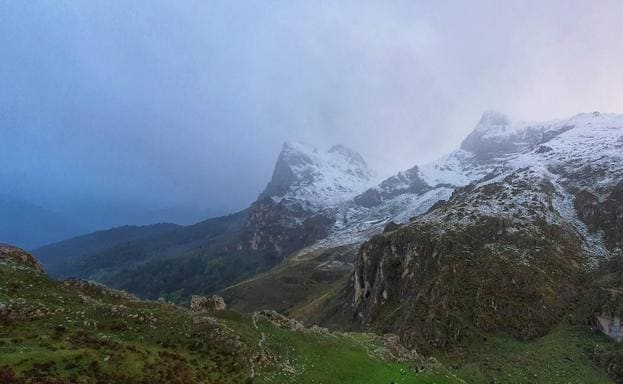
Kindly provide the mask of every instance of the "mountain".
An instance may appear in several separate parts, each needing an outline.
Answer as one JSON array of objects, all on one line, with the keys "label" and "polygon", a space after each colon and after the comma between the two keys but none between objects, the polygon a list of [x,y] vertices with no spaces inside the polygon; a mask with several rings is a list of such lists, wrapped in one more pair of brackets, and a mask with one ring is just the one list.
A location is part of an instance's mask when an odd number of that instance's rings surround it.
[{"label": "mountain", "polygon": [[[497,113],[487,112],[457,150],[433,162],[412,167],[370,187],[373,176],[359,156],[339,145],[325,153],[301,144],[285,143],[267,188],[248,209],[228,218],[219,218],[113,247],[62,266],[49,266],[57,276],[77,275],[97,280],[151,298],[162,296],[182,302],[194,293],[222,292],[234,308],[245,310],[276,309],[315,322],[352,329],[393,331],[417,347],[453,346],[479,332],[502,331],[522,339],[546,335],[584,295],[586,276],[600,269],[605,261],[621,254],[620,182],[623,178],[623,117],[604,114],[581,114],[568,119],[545,122],[519,122]],[[431,317],[438,319],[436,323],[426,322]],[[617,284],[611,278],[603,284]]]},{"label": "mountain", "polygon": [[[406,343],[423,348],[455,348],[481,332],[503,332],[521,340],[547,335],[568,315],[579,316],[579,321],[594,322],[596,313],[607,319],[620,317],[619,280],[612,277],[620,270],[623,215],[623,116],[594,113],[544,123],[514,122],[499,114],[487,113],[458,150],[436,162],[412,169],[389,180],[405,191],[394,197],[383,184],[375,188],[381,198],[377,205],[365,204],[356,214],[369,214],[366,226],[356,228],[378,233],[362,245],[354,262],[354,270],[348,281],[315,305],[320,309],[309,318],[335,326],[398,333]],[[359,238],[353,227],[335,227],[323,244],[335,245]],[[396,200],[408,202],[403,209],[416,215],[404,221],[404,213],[395,216],[379,214],[391,211],[377,208],[396,204]],[[422,204],[419,199],[432,193],[448,197],[434,204]],[[388,225],[385,234],[375,228],[392,220],[404,225]],[[578,302],[591,303],[579,309]]]},{"label": "mountain", "polygon": [[164,226],[129,227],[100,232],[54,244],[35,250],[34,254],[42,258],[51,274],[58,277],[73,276],[92,279],[151,298],[162,296],[175,300],[188,300],[191,293],[209,293],[270,268],[283,260],[286,256],[327,236],[328,230],[333,224],[333,218],[322,212],[326,207],[349,199],[366,189],[371,184],[372,174],[359,154],[343,146],[336,146],[325,152],[302,144],[286,143],[275,166],[273,177],[265,190],[249,208],[236,214],[206,220],[193,225],[170,227]]},{"label": "mountain", "polygon": [[[618,182],[622,179],[621,153],[623,120],[621,116],[600,114],[580,114],[570,119],[545,122],[516,122],[498,113],[487,112],[457,150],[433,162],[412,167],[389,178],[353,198],[319,210],[315,215],[322,215],[334,223],[326,231],[326,236],[297,252],[275,269],[229,288],[222,292],[236,308],[251,310],[272,307],[303,318],[313,317],[317,308],[305,307],[305,303],[334,294],[336,281],[354,279],[352,269],[362,261],[355,256],[343,257],[342,247],[356,247],[376,235],[387,236],[402,225],[422,223],[422,227],[414,230],[441,237],[424,228],[434,229],[446,222],[450,225],[493,218],[502,221],[526,218],[521,231],[544,232],[540,222],[554,223],[565,228],[561,236],[579,237],[580,251],[568,248],[569,260],[587,255],[591,259],[605,255],[604,242],[617,242],[621,237],[620,209],[616,199]],[[489,237],[488,223],[485,227],[456,230],[459,234],[466,231],[485,240],[482,230]],[[319,278],[327,265],[336,265],[333,281]],[[552,260],[551,268],[563,268],[569,261]],[[355,293],[350,291],[348,297],[341,296],[339,300],[354,303]],[[292,291],[308,292],[303,300]],[[315,302],[315,307],[322,307],[322,302]],[[621,246],[613,243],[611,250]],[[377,296],[371,301],[382,302]],[[531,244],[532,238],[522,239]]]},{"label": "mountain", "polygon": [[58,213],[31,203],[26,202],[7,196],[0,195],[0,229],[0,242],[4,242],[18,244],[23,247],[31,249],[46,244],[64,239],[88,231],[88,229],[80,224]]},{"label": "mountain", "polygon": [[269,252],[277,257],[276,261],[280,261],[290,254],[327,236],[331,227],[335,225],[335,216],[329,211],[331,207],[349,200],[364,190],[373,183],[373,173],[359,154],[341,145],[334,146],[326,152],[322,152],[312,147],[299,143],[285,143],[277,161],[271,180],[256,202],[252,204],[249,210],[248,227],[251,233],[246,243],[250,249]]},{"label": "mountain", "polygon": [[[517,186],[526,199],[543,199],[556,206],[566,222],[573,223],[575,231],[583,235],[582,248],[599,253],[603,247],[574,214],[576,198],[569,193],[576,187],[565,179],[564,172],[576,172],[577,164],[601,165],[604,171],[595,175],[594,185],[604,184],[604,180],[620,178],[615,160],[611,165],[604,156],[611,152],[616,156],[620,138],[620,117],[600,114],[582,114],[569,119],[542,123],[516,122],[500,114],[489,112],[484,115],[474,130],[464,141],[459,149],[431,163],[414,166],[371,187],[373,175],[359,155],[339,145],[326,152],[298,143],[286,143],[278,158],[271,181],[250,208],[230,217],[219,218],[99,249],[69,262],[48,265],[54,276],[77,276],[90,278],[152,298],[163,296],[186,301],[191,292],[207,293],[217,291],[234,282],[238,285],[224,293],[237,308],[260,309],[279,301],[278,307],[291,310],[301,306],[298,293],[288,300],[278,295],[272,301],[252,299],[255,290],[242,281],[285,261],[289,268],[282,268],[280,273],[300,275],[313,270],[313,276],[326,276],[322,269],[335,268],[330,282],[324,278],[305,280],[312,291],[323,292],[351,272],[356,263],[354,253],[345,258],[341,252],[322,252],[343,247],[355,247],[394,224],[400,226],[441,207],[462,189],[468,188],[462,210],[479,210],[494,209],[507,216],[512,212],[516,215],[526,214],[513,205],[499,205],[497,199],[491,200],[486,208],[475,203],[476,192],[508,176],[522,181],[527,186],[550,184],[557,191],[549,196],[534,196]],[[255,277],[252,281],[265,287],[259,291],[281,291],[282,274],[268,274]],[[586,189],[581,196],[590,208],[603,197]],[[527,166],[537,173],[530,179],[519,171]],[[550,221],[551,212],[545,211],[541,216]],[[469,186],[489,182],[480,189]],[[54,253],[63,259],[60,246]],[[458,220],[453,214],[443,220]],[[514,196],[511,188],[505,195]],[[49,256],[44,252],[42,256],[45,261]],[[613,173],[605,178],[603,172]]]},{"label": "mountain", "polygon": [[[336,246],[363,242],[373,234],[381,233],[389,222],[406,223],[412,218],[421,215],[440,201],[447,201],[457,189],[475,183],[503,177],[522,168],[529,168],[543,177],[555,180],[565,198],[577,188],[585,188],[598,198],[612,188],[621,177],[619,150],[621,146],[621,117],[617,115],[596,114],[582,114],[566,120],[557,120],[543,123],[523,122],[514,122],[499,113],[489,112],[484,114],[474,130],[461,144],[461,148],[433,162],[416,166],[389,178],[353,198],[325,209],[323,213],[335,219],[335,223],[329,230],[328,236],[317,244],[318,247]],[[590,169],[596,169],[597,173],[591,174]]]},{"label": "mountain", "polygon": [[142,226],[124,226],[102,231],[99,231],[65,240],[60,242],[44,246],[39,248],[34,251],[41,262],[47,265],[52,265],[59,262],[64,263],[82,256],[100,252],[108,248],[114,247],[126,243],[162,234],[171,231],[180,227],[179,225],[167,223]]},{"label": "mountain", "polygon": [[[502,332],[521,340],[528,340],[550,334],[568,315],[585,324],[594,324],[597,312],[603,321],[613,321],[623,315],[620,291],[623,260],[623,116],[596,113],[578,115],[568,119],[545,122],[516,122],[501,114],[489,112],[485,114],[459,149],[431,163],[417,166],[391,177],[352,199],[321,210],[322,214],[335,220],[324,238],[292,255],[283,263],[269,271],[221,291],[237,309],[253,310],[271,307],[305,320],[337,328],[399,333],[405,343],[426,350],[463,348],[480,333]],[[341,248],[350,246],[358,248],[356,255],[344,257]],[[332,275],[322,274],[327,265],[339,266]]]}]

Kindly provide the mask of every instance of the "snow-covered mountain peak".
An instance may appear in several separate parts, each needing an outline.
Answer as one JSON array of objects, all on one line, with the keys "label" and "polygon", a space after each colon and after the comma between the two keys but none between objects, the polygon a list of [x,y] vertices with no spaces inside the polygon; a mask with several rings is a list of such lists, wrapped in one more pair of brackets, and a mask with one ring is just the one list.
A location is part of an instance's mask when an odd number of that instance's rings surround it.
[{"label": "snow-covered mountain peak", "polygon": [[558,120],[542,123],[537,123],[511,120],[504,115],[494,112],[486,112],[475,128],[465,139],[461,144],[461,149],[471,152],[480,159],[491,159],[524,151],[544,142],[574,127],[574,124],[562,124],[563,122]]},{"label": "snow-covered mountain peak", "polygon": [[276,164],[272,178],[266,189],[262,194],[262,197],[271,197],[274,201],[289,200],[296,201],[307,207],[312,209],[330,206],[352,198],[366,189],[372,184],[373,173],[368,167],[362,156],[357,152],[342,145],[337,145],[326,151],[321,151],[312,146],[298,142],[285,142]]},{"label": "snow-covered mountain peak", "polygon": [[508,131],[511,125],[511,121],[509,117],[501,113],[494,111],[486,111],[482,116],[479,122],[473,131],[478,132],[485,134],[495,135],[504,133]]}]

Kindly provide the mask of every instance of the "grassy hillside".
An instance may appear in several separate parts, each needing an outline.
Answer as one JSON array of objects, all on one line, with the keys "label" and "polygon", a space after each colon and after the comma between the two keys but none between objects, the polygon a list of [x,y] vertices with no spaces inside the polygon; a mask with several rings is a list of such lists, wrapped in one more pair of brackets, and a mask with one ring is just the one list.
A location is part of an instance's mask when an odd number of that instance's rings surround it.
[{"label": "grassy hillside", "polygon": [[307,329],[278,323],[268,315],[243,315],[229,311],[196,314],[174,305],[141,301],[125,293],[94,284],[77,281],[59,282],[23,265],[0,261],[0,383],[313,383],[335,383],[354,382],[377,383],[456,383],[460,382],[435,361],[428,361],[404,351],[396,355],[394,346],[373,335],[361,334],[332,334],[320,329]]},{"label": "grassy hillside", "polygon": [[50,245],[33,251],[34,255],[42,259],[51,275],[57,277],[69,277],[73,276],[86,277],[101,275],[112,276],[120,271],[139,266],[149,260],[180,255],[190,251],[213,246],[229,235],[237,233],[241,229],[245,216],[244,210],[236,214],[207,220],[190,226],[147,226],[131,230],[116,229],[116,230],[99,232]]},{"label": "grassy hillside", "polygon": [[[564,322],[544,337],[528,342],[522,342],[505,335],[487,335],[473,340],[458,352],[438,356],[455,374],[470,383],[536,383],[587,384],[608,383],[612,382],[606,371],[611,368],[611,362],[602,359],[621,348],[600,333],[590,331],[583,325],[572,325]],[[616,378],[616,372],[610,372],[612,376]]]},{"label": "grassy hillside", "polygon": [[326,383],[476,383],[584,383],[595,384],[621,382],[622,350],[620,345],[580,324],[565,320],[546,336],[527,342],[518,341],[503,334],[478,334],[451,352],[431,352],[428,358],[401,346],[397,338],[366,333],[342,333],[316,327],[307,328],[298,322],[268,311],[243,314],[229,310],[196,313],[171,304],[138,300],[134,296],[93,283],[77,280],[60,282],[46,276],[34,260],[20,257],[19,253],[11,259],[0,257],[0,384],[133,383]]},{"label": "grassy hillside", "polygon": [[352,246],[339,247],[310,252],[304,252],[292,255],[281,263],[268,271],[257,275],[223,290],[219,294],[225,298],[232,308],[240,311],[247,312],[265,309],[270,309],[289,314],[297,308],[314,300],[341,285],[352,274],[352,264],[358,247]]}]

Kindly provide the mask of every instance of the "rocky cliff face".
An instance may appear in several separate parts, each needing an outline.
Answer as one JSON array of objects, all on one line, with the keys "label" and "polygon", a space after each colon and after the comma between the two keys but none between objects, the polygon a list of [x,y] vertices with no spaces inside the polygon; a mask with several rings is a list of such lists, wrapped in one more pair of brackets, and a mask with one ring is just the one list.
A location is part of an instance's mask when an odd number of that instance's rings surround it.
[{"label": "rocky cliff face", "polygon": [[420,195],[432,189],[420,176],[418,167],[416,166],[406,171],[401,172],[381,182],[377,187],[369,189],[363,193],[354,198],[354,202],[364,207],[369,208],[377,206],[400,195],[409,194],[416,194]]},{"label": "rocky cliff face", "polygon": [[286,203],[282,202],[276,202],[270,198],[263,198],[252,204],[249,210],[248,225],[248,234],[245,241],[245,246],[252,250],[269,252],[278,258],[282,258],[299,249],[312,244],[328,235],[328,231],[334,222],[333,218],[320,212],[311,212],[303,209],[301,205],[295,202]]}]

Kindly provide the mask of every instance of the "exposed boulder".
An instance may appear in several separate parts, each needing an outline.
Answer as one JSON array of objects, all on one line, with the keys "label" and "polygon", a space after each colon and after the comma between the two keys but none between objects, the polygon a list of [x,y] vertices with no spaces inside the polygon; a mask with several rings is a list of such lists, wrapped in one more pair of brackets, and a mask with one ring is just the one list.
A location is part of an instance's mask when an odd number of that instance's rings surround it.
[{"label": "exposed boulder", "polygon": [[399,337],[394,334],[383,334],[385,335],[375,337],[374,343],[379,347],[372,352],[380,357],[380,358],[396,362],[409,362],[422,360],[422,356],[419,355],[415,349],[406,348],[401,342]]},{"label": "exposed boulder", "polygon": [[208,311],[218,311],[226,309],[226,304],[223,297],[217,295],[207,296],[203,296],[193,295],[191,298],[191,304],[190,302],[191,311],[196,313]]},{"label": "exposed boulder", "polygon": [[623,329],[620,316],[611,316],[607,314],[602,314],[597,317],[597,323],[598,327],[604,334],[613,339],[617,341],[623,341]]},{"label": "exposed boulder", "polygon": [[34,256],[24,250],[14,246],[6,244],[0,244],[0,262],[7,262],[20,265],[30,268],[39,273],[43,273],[44,271],[42,266]]},{"label": "exposed boulder", "polygon": [[48,316],[51,312],[44,304],[27,300],[23,298],[19,298],[15,299],[11,298],[5,303],[0,302],[0,324],[4,324],[17,321],[19,322],[24,321],[30,321],[39,319]]}]

